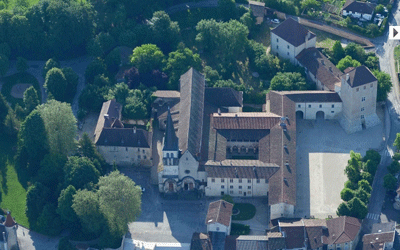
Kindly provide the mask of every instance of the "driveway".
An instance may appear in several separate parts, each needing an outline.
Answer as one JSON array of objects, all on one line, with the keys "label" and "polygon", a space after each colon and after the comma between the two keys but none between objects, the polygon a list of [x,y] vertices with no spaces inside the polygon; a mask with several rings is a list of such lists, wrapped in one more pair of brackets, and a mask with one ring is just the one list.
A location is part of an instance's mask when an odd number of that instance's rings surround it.
[{"label": "driveway", "polygon": [[24,250],[48,250],[57,249],[60,237],[48,237],[32,231],[23,227],[19,226],[17,230],[17,234],[19,246],[19,249]]},{"label": "driveway", "polygon": [[235,203],[248,203],[253,204],[256,208],[256,213],[254,217],[252,219],[248,220],[237,221],[237,220],[231,222],[233,223],[237,223],[247,225],[251,226],[250,227],[250,235],[265,235],[266,229],[270,228],[269,227],[269,216],[270,212],[268,206],[268,200],[265,196],[265,198],[241,198],[235,197],[233,198]]},{"label": "driveway", "polygon": [[[344,186],[344,182],[348,180],[344,173],[344,168],[346,167],[350,151],[352,150],[363,155],[369,148],[377,149],[383,146],[383,124],[349,135],[342,129],[338,121],[334,120],[297,120],[297,144],[296,148],[297,162],[297,205],[295,213],[298,217],[307,217],[314,216],[322,219],[326,218],[330,215],[335,217],[337,207],[342,201],[340,197],[340,192]],[[383,119],[382,112],[378,112],[378,116]]]}]

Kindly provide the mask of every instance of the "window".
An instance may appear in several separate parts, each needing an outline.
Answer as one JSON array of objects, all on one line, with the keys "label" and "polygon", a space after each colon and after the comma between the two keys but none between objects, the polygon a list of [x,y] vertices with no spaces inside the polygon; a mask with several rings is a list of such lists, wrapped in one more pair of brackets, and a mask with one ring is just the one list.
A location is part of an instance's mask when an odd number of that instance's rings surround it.
[{"label": "window", "polygon": [[232,194],[233,194],[233,191],[231,189],[229,193]]},{"label": "window", "polygon": [[277,46],[276,46],[278,50],[279,48],[278,44]]},{"label": "window", "polygon": [[[145,154],[145,150],[143,148],[142,153]],[[172,158],[172,154],[171,152],[171,156]]]},{"label": "window", "polygon": [[248,191],[247,194],[250,195],[251,195],[251,191]]},{"label": "window", "polygon": [[373,84],[371,84],[370,87],[371,89],[373,86]]},{"label": "window", "polygon": [[287,46],[288,50],[290,47],[288,44]]},{"label": "window", "polygon": [[357,93],[359,90],[359,88],[356,88]]},{"label": "window", "polygon": [[242,183],[242,179],[239,179],[239,183]]},{"label": "window", "polygon": [[364,107],[362,107],[361,110],[361,112],[364,111]]},{"label": "window", "polygon": [[167,155],[167,158],[169,158],[169,153],[165,154]]},{"label": "window", "polygon": [[279,39],[277,37],[276,41],[279,42]]},{"label": "window", "polygon": [[287,52],[287,55],[289,55],[289,52]]},{"label": "window", "polygon": [[248,186],[248,189],[251,189],[251,186]]},{"label": "window", "polygon": [[322,104],[321,105],[320,103],[319,108],[322,108]]},{"label": "window", "polygon": [[265,179],[265,183],[268,183],[268,179]]},{"label": "window", "polygon": [[140,152],[140,149],[138,147],[138,152]]},{"label": "window", "polygon": [[215,178],[212,178],[211,181],[212,182],[214,183],[215,182]]},{"label": "window", "polygon": [[141,157],[142,156],[138,155],[138,159],[141,159]]},{"label": "window", "polygon": [[361,115],[361,119],[364,119],[364,115]]},{"label": "window", "polygon": [[230,179],[230,183],[233,183],[233,179]]},{"label": "window", "polygon": [[126,147],[126,151],[128,151],[128,147]]},{"label": "window", "polygon": [[260,183],[260,179],[257,179],[257,183]]},{"label": "window", "polygon": [[362,97],[362,102],[364,102],[366,98],[364,97]]},{"label": "window", "polygon": [[334,111],[331,111],[331,113],[334,113]]},{"label": "window", "polygon": [[366,88],[366,86],[364,86],[364,91]]},{"label": "window", "polygon": [[242,191],[239,191],[239,194],[242,194]]},{"label": "window", "polygon": [[242,189],[242,186],[239,186],[239,189]]},{"label": "window", "polygon": [[224,178],[223,179],[222,177],[221,182],[224,183]]},{"label": "window", "polygon": [[332,108],[334,108],[334,104],[332,104]]},{"label": "window", "polygon": [[190,170],[185,170],[185,172],[184,170],[185,174],[190,174]]},{"label": "window", "polygon": [[302,107],[300,106],[302,105],[298,104],[298,108]]},{"label": "window", "polygon": [[224,194],[224,191],[221,191],[221,196],[225,195]]},{"label": "window", "polygon": [[221,185],[221,189],[224,189],[224,185]]},{"label": "window", "polygon": [[249,179],[248,178],[247,183],[251,183],[251,179]]},{"label": "window", "polygon": [[230,189],[233,189],[233,185],[232,186],[231,184]]},{"label": "window", "polygon": [[309,108],[311,108],[311,105],[308,105]]}]

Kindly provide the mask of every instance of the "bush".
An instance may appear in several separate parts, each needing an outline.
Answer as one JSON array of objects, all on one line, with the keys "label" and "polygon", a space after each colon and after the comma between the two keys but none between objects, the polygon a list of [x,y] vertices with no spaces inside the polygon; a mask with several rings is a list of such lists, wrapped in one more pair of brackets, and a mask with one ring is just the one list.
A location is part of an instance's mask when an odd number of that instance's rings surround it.
[{"label": "bush", "polygon": [[232,204],[234,204],[234,202],[232,196],[231,196],[227,194],[225,194],[222,198],[222,200],[226,201]]},{"label": "bush", "polygon": [[354,196],[354,191],[348,188],[345,188],[341,191],[340,196],[341,194],[341,199],[345,201],[347,201],[351,200]]},{"label": "bush", "polygon": [[250,227],[249,225],[245,225],[236,223],[232,223],[231,226],[231,231],[230,235],[248,235],[250,232]]},{"label": "bush", "polygon": [[237,209],[240,211],[239,214],[235,215],[232,216],[232,219],[235,220],[248,220],[254,217],[256,213],[256,207],[253,205],[249,203],[236,203],[233,208],[233,209]]},{"label": "bush", "polygon": [[22,72],[26,71],[29,67],[26,59],[22,57],[18,57],[17,60],[16,65],[17,71]]},{"label": "bush", "polygon": [[76,248],[70,243],[68,238],[66,237],[64,237],[60,239],[58,247],[58,250],[75,250]]}]

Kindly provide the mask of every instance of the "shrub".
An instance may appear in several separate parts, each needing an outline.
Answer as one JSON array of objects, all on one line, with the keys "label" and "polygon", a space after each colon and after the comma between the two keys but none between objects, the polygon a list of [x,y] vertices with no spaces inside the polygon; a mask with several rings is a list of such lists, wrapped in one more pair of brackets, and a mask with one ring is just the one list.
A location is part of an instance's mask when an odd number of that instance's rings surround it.
[{"label": "shrub", "polygon": [[245,225],[236,223],[232,223],[231,226],[231,235],[248,235],[250,232],[250,227],[249,225]]}]

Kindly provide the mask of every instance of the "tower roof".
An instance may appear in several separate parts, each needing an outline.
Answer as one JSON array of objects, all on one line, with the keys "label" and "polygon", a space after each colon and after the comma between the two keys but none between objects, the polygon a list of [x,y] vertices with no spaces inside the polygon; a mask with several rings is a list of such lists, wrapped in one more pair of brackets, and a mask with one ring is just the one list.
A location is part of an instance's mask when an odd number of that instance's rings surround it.
[{"label": "tower roof", "polygon": [[176,151],[179,149],[178,142],[178,138],[177,138],[173,124],[172,117],[169,109],[168,108],[167,121],[165,135],[164,145],[163,150],[172,150]]},{"label": "tower roof", "polygon": [[16,225],[16,223],[13,218],[12,219],[11,213],[8,213],[6,217],[6,220],[4,224],[6,227],[11,227],[15,225]]}]

